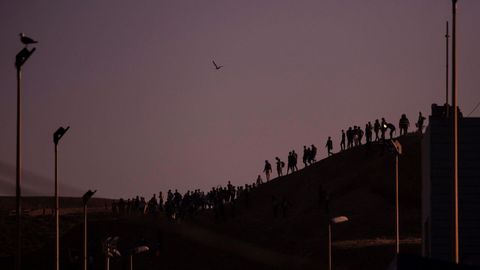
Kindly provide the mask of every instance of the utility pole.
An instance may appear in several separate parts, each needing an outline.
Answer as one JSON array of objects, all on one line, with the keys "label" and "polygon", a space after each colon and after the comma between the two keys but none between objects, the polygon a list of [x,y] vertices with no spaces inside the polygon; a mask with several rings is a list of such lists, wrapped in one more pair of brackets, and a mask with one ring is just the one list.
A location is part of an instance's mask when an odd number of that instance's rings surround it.
[{"label": "utility pole", "polygon": [[398,256],[400,249],[400,232],[399,234],[400,229],[399,216],[399,167],[398,165],[399,161],[399,157],[402,153],[402,146],[398,140],[390,140],[391,144],[392,144],[395,156],[395,231],[396,237],[395,239],[396,253]]},{"label": "utility pole", "polygon": [[17,122],[16,131],[17,135],[16,142],[16,203],[17,225],[17,246],[16,269],[21,270],[22,244],[21,217],[22,213],[21,202],[21,66],[17,66]]},{"label": "utility pole", "polygon": [[58,187],[58,183],[57,178],[58,174],[57,161],[58,160],[57,155],[57,144],[59,143],[55,143],[54,154],[55,171],[54,175],[55,181],[54,185],[55,185],[54,189],[55,207],[55,270],[59,270],[60,269],[59,262],[59,237],[60,239],[59,232],[59,208]]},{"label": "utility pole", "polygon": [[331,244],[332,240],[331,223],[331,221],[329,217],[328,228],[328,270],[332,270],[332,248]]},{"label": "utility pole", "polygon": [[449,25],[447,20],[446,22],[446,36],[445,34],[446,42],[446,85],[446,97],[445,110],[446,115],[447,119],[449,115],[449,101],[448,97],[449,81],[449,38],[450,38],[449,33]]},{"label": "utility pole", "polygon": [[399,223],[399,190],[398,171],[398,161],[399,157],[397,153],[395,156],[395,204],[396,218],[396,222],[395,226],[396,230],[396,254],[399,254],[400,248],[400,242]]},{"label": "utility pole", "polygon": [[453,118],[453,179],[453,193],[453,210],[454,226],[453,231],[454,247],[453,258],[455,263],[458,264],[459,262],[459,226],[458,203],[458,125],[457,92],[457,81],[456,50],[456,16],[457,0],[452,0],[452,19],[453,23],[452,28],[452,96]]},{"label": "utility pole", "polygon": [[69,127],[65,128],[61,127],[54,132],[53,137],[55,157],[54,160],[55,166],[55,174],[54,172],[55,181],[54,179],[55,185],[54,189],[55,203],[55,226],[56,230],[55,245],[55,270],[60,270],[59,255],[60,234],[59,223],[59,207],[58,184],[58,169],[57,162],[58,158],[57,147],[60,140],[65,134],[68,131]]},{"label": "utility pole", "polygon": [[21,269],[22,255],[22,242],[21,217],[22,215],[21,198],[21,137],[22,139],[21,132],[21,96],[21,75],[22,67],[28,59],[34,52],[36,48],[29,50],[25,47],[16,55],[15,68],[16,66],[17,90],[17,112],[16,135],[16,210],[17,226],[16,235],[17,237],[16,250],[15,269],[19,270]]},{"label": "utility pole", "polygon": [[91,198],[96,192],[96,190],[94,191],[88,190],[82,197],[83,204],[84,210],[84,225],[83,244],[83,270],[87,270],[88,261],[87,246],[88,248],[87,241],[88,237],[87,236],[87,206],[88,202]]},{"label": "utility pole", "polygon": [[349,221],[348,217],[344,216],[340,216],[333,218],[329,218],[328,225],[328,270],[332,270],[332,225],[343,223]]}]

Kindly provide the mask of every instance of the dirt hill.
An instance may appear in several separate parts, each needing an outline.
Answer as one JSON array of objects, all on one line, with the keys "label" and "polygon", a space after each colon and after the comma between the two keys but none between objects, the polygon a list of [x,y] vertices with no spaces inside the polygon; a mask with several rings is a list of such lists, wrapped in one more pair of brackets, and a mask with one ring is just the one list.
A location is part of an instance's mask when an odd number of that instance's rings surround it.
[{"label": "dirt hill", "polygon": [[[362,146],[335,154],[293,174],[277,178],[256,188],[249,196],[248,206],[245,197],[239,198],[234,209],[226,207],[226,221],[215,221],[212,211],[206,211],[186,220],[169,222],[162,218],[158,221],[148,217],[136,217],[120,218],[103,215],[93,215],[89,224],[90,243],[97,268],[103,268],[103,262],[100,242],[108,236],[119,235],[123,246],[132,245],[142,239],[148,242],[161,242],[161,248],[157,257],[153,254],[137,255],[135,261],[136,269],[244,269],[327,269],[327,222],[326,205],[319,197],[319,186],[331,195],[330,210],[332,216],[344,215],[350,218],[348,222],[333,227],[333,239],[334,269],[386,269],[394,254],[394,156],[380,144],[375,143],[369,148]],[[401,252],[419,253],[420,247],[419,240],[421,232],[420,211],[420,136],[408,135],[399,139],[405,150],[399,161],[400,173],[400,214]],[[66,231],[62,239],[62,254],[71,254],[81,250],[81,228],[81,224]],[[275,219],[272,208],[272,195],[279,200],[284,197],[291,203],[284,219],[281,214]],[[51,264],[51,245],[49,244],[31,256],[43,262],[46,270]],[[120,269],[125,259],[112,260],[112,269]]]},{"label": "dirt hill", "polygon": [[[335,154],[293,174],[278,178],[261,186],[251,194],[251,206],[249,210],[244,208],[244,199],[238,202],[239,207],[243,207],[236,216],[223,223],[211,225],[207,221],[199,222],[203,227],[245,241],[263,249],[274,252],[281,258],[292,256],[290,261],[279,260],[281,265],[297,266],[317,268],[326,265],[327,256],[327,216],[325,206],[319,199],[319,186],[330,193],[331,202],[330,207],[331,216],[343,215],[349,217],[349,222],[335,226],[333,233],[335,264],[337,269],[377,269],[384,269],[394,256],[394,176],[395,156],[379,144],[375,144],[369,149],[363,146]],[[420,254],[421,221],[420,223],[421,188],[420,136],[410,135],[400,138],[405,153],[399,158],[400,200],[400,237],[404,240],[400,251]],[[287,211],[287,218],[273,218],[272,203],[272,195],[279,199],[285,196],[292,205]],[[279,265],[273,262],[275,268]],[[262,263],[269,264],[268,260]]]}]

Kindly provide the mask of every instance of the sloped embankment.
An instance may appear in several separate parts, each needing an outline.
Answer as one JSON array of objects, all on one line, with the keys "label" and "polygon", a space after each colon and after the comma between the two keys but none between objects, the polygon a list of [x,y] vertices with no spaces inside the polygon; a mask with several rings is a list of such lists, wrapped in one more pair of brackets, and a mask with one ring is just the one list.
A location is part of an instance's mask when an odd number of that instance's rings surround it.
[{"label": "sloped embankment", "polygon": [[[395,156],[380,144],[374,143],[371,147],[361,146],[333,155],[295,173],[274,179],[258,188],[249,195],[250,208],[246,209],[245,198],[241,198],[237,204],[235,216],[228,218],[226,222],[212,224],[207,220],[198,219],[195,223],[224,235],[228,235],[258,247],[277,253],[281,259],[282,265],[291,268],[297,266],[304,268],[326,266],[327,254],[327,217],[324,203],[319,200],[319,187],[331,194],[330,211],[332,216],[344,215],[349,218],[349,222],[335,226],[333,233],[334,243],[334,257],[337,267],[348,269],[355,266],[356,269],[384,269],[394,256],[394,196]],[[402,242],[401,252],[419,253],[421,229],[420,216],[421,175],[420,152],[420,139],[418,135],[411,134],[400,138],[405,153],[399,158],[400,200],[400,230]],[[292,204],[288,208],[286,217],[273,218],[272,195],[280,200],[284,197]],[[290,262],[282,262],[290,256]]]}]

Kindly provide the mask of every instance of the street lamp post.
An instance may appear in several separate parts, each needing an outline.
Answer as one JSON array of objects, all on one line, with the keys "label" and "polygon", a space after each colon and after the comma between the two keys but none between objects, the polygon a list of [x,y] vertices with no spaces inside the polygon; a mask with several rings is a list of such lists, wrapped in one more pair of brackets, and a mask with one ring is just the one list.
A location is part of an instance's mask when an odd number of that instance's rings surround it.
[{"label": "street lamp post", "polygon": [[129,269],[132,270],[133,270],[133,255],[149,251],[149,247],[147,246],[136,246],[132,251],[129,258]]},{"label": "street lamp post", "polygon": [[395,231],[396,237],[395,241],[396,247],[396,254],[399,254],[400,246],[399,225],[399,182],[398,163],[399,157],[402,153],[402,146],[398,140],[391,140],[395,153]]},{"label": "street lamp post", "polygon": [[105,241],[103,243],[103,251],[105,254],[105,270],[109,270],[110,262],[110,258],[113,257],[118,257],[122,254],[118,251],[117,246],[119,238],[120,237],[116,236],[114,237],[107,237]]},{"label": "street lamp post", "polygon": [[87,206],[88,202],[92,196],[96,193],[96,189],[95,191],[88,190],[82,197],[84,212],[84,231],[83,244],[84,248],[83,253],[83,270],[87,270],[87,261],[88,263],[87,257],[88,259],[87,252]]},{"label": "street lamp post", "polygon": [[22,237],[21,228],[21,217],[22,213],[21,204],[21,73],[22,67],[28,59],[34,52],[36,48],[29,50],[25,47],[16,55],[15,68],[16,66],[17,90],[17,109],[16,138],[16,205],[17,227],[17,249],[15,267],[17,270],[21,270],[21,258],[22,246],[21,241]]},{"label": "street lamp post", "polygon": [[458,200],[459,202],[458,193],[458,129],[457,88],[457,84],[456,43],[456,18],[457,0],[452,0],[452,70],[452,91],[453,123],[453,205],[453,217],[454,221],[453,236],[453,259],[456,264],[460,263],[459,262],[459,217],[458,213],[459,209]]},{"label": "street lamp post", "polygon": [[332,268],[332,224],[336,224],[343,223],[348,221],[348,218],[345,216],[340,216],[333,218],[329,219],[328,226],[328,269],[331,270]]},{"label": "street lamp post", "polygon": [[446,40],[446,88],[446,94],[445,113],[446,117],[450,116],[449,115],[448,95],[449,83],[449,37],[450,39],[449,32],[449,25],[447,20],[446,23],[446,32],[445,36]]},{"label": "street lamp post", "polygon": [[68,130],[69,128],[67,125],[67,128],[60,127],[54,132],[53,137],[54,144],[55,160],[55,185],[54,189],[55,203],[55,225],[56,229],[55,248],[55,270],[59,270],[59,208],[58,185],[58,176],[57,178],[58,173],[57,162],[58,158],[57,151],[57,147],[60,140],[65,134]]}]

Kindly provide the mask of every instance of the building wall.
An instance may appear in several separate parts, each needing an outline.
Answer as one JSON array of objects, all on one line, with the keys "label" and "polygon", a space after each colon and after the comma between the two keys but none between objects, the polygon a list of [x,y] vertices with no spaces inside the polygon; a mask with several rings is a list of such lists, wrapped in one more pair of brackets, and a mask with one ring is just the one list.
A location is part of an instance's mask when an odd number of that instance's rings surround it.
[{"label": "building wall", "polygon": [[430,232],[431,228],[430,223],[431,223],[430,218],[430,187],[430,153],[429,149],[430,145],[430,127],[428,126],[422,139],[421,148],[422,180],[422,195],[421,197],[422,207],[421,211],[422,215],[422,254],[425,258],[430,256],[430,247],[431,237]]},{"label": "building wall", "polygon": [[461,261],[465,262],[469,262],[473,264],[480,265],[480,118],[465,118],[461,121],[460,130],[460,143],[459,148],[461,155],[459,159],[459,220],[461,255]]},{"label": "building wall", "polygon": [[[444,117],[441,108],[432,104],[432,114],[429,118],[429,126],[422,141],[422,204],[423,238],[422,245],[424,254],[434,259],[451,260],[453,252],[453,213],[452,209],[453,203],[453,157],[451,120]],[[459,212],[460,246],[460,260],[465,263],[480,265],[480,124],[480,118],[460,118],[459,123]]]}]

